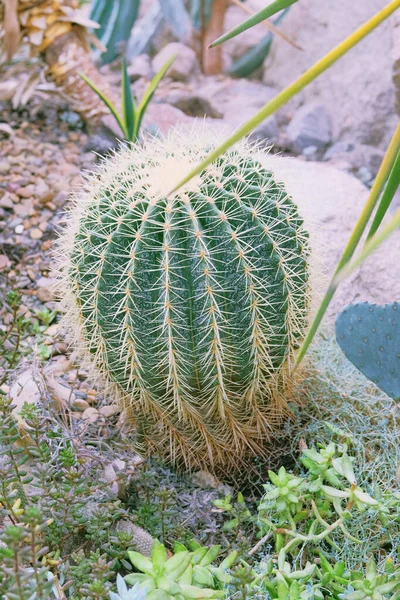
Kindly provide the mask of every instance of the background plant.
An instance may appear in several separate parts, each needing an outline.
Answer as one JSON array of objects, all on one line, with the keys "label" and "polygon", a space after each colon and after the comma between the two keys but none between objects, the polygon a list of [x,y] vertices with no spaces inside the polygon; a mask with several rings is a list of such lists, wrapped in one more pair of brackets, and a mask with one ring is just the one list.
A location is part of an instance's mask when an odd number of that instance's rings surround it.
[{"label": "background plant", "polygon": [[111,112],[120,128],[126,141],[135,142],[138,140],[140,129],[145,113],[154,94],[160,82],[177,56],[172,56],[165,64],[155,76],[147,88],[138,106],[136,106],[134,97],[131,89],[125,59],[122,64],[121,93],[122,114],[120,115],[115,105],[110,98],[101,91],[92,80],[87,77],[84,73],[80,73],[81,78],[85,81],[98,96]]}]

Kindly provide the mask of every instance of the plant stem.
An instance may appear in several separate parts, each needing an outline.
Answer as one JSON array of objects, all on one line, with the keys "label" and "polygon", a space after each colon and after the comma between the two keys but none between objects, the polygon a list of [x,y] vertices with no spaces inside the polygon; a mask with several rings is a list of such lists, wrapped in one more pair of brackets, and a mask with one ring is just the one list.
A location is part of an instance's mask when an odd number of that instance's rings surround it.
[{"label": "plant stem", "polygon": [[399,123],[393,136],[379,170],[373,185],[368,199],[354,228],[349,240],[344,250],[341,258],[336,268],[333,276],[315,317],[299,351],[296,359],[295,370],[305,355],[325,314],[337,288],[337,281],[336,277],[346,264],[350,261],[363,234],[370,218],[377,203],[382,190],[395,161],[400,148],[400,123]]}]

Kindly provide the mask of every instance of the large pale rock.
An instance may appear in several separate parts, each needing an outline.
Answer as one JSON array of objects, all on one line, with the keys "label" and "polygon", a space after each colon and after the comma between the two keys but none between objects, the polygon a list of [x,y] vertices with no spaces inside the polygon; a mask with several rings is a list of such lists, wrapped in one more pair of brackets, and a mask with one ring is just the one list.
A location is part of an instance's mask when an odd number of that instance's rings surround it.
[{"label": "large pale rock", "polygon": [[[310,234],[311,243],[314,251],[313,261],[314,283],[317,301],[325,291],[329,280],[367,199],[369,191],[357,178],[336,168],[319,163],[307,162],[296,159],[284,159],[270,155],[262,161],[274,170],[276,176],[284,182],[287,189],[298,205]],[[372,302],[383,303],[400,300],[400,231],[389,239],[356,270],[350,277],[341,284],[328,310],[328,319],[332,322],[338,311],[348,303],[367,300]]]},{"label": "large pale rock", "polygon": [[152,67],[154,72],[158,72],[173,55],[177,55],[173,63],[168,71],[167,76],[178,81],[187,81],[194,75],[199,72],[199,63],[195,52],[187,46],[178,42],[173,42],[166,45],[154,58],[152,62]]},{"label": "large pale rock", "polygon": [[233,126],[238,126],[254,115],[261,107],[269,101],[277,94],[277,90],[271,87],[264,85],[259,82],[240,79],[209,77],[199,84],[198,89],[198,93],[207,98],[211,98],[213,104],[224,117],[224,121]]},{"label": "large pale rock", "polygon": [[[376,145],[385,148],[396,126],[397,118],[395,108],[395,89],[392,79],[392,42],[393,16],[381,25],[327,71],[308,86],[285,108],[287,112],[293,111],[300,104],[307,101],[318,101],[326,106],[332,117],[334,139],[357,141],[365,144]],[[352,2],[348,0],[337,0],[334,4],[315,0],[302,0],[293,6],[279,27],[304,48],[300,51],[281,40],[276,39],[272,45],[270,54],[265,63],[264,82],[281,90],[296,79],[308,68],[382,8],[385,3],[380,0],[367,0]]]}]

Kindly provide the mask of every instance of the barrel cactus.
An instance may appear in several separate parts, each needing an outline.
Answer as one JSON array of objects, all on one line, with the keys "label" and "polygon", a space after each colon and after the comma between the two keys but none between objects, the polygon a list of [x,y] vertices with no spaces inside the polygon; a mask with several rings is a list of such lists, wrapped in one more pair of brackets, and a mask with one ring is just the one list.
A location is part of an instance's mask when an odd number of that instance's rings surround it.
[{"label": "barrel cactus", "polygon": [[264,453],[287,408],[287,394],[295,352],[305,332],[309,307],[308,262],[309,251],[308,236],[295,204],[267,166],[267,154],[244,141],[232,149],[178,191],[168,195],[174,184],[219,142],[196,130],[184,134],[178,130],[165,139],[154,139],[126,147],[104,161],[97,172],[88,175],[86,185],[76,199],[61,238],[61,287],[66,323],[83,358],[108,382],[135,421],[138,436],[150,451],[163,452],[171,461],[189,466],[215,468],[230,463],[236,465],[250,454]]}]

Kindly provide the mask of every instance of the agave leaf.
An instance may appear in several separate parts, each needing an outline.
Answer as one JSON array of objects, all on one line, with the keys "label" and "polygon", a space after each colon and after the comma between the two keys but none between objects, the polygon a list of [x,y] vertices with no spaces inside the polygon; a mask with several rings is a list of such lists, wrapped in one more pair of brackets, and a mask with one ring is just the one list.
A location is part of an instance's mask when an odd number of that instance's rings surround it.
[{"label": "agave leaf", "polygon": [[137,109],[137,113],[136,122],[134,130],[135,139],[137,137],[143,118],[149,103],[151,100],[160,82],[174,61],[177,55],[174,55],[168,60],[154,77],[147,88],[141,100]]},{"label": "agave leaf", "polygon": [[[274,33],[270,31],[266,35],[260,42],[249,50],[234,62],[229,70],[229,74],[235,77],[246,77],[253,73],[257,68],[261,67],[269,53],[273,38]],[[278,24],[289,10],[287,7],[274,21],[274,25]]]},{"label": "agave leaf", "polygon": [[273,37],[272,33],[268,32],[260,42],[235,61],[233,63],[228,72],[232,77],[247,77],[262,65],[269,53]]},{"label": "agave leaf", "polygon": [[210,45],[210,49],[236,36],[282,10],[287,8],[297,2],[299,0],[276,0],[270,4],[270,5],[254,14],[239,25],[221,36]]},{"label": "agave leaf", "polygon": [[81,72],[77,73],[92,89],[99,97],[109,109],[112,114],[116,120],[122,131],[125,137],[127,137],[127,132],[125,126],[118,113],[116,108],[112,102],[96,85],[91,79]]},{"label": "agave leaf", "polygon": [[133,135],[135,128],[136,113],[135,104],[130,85],[130,82],[127,69],[125,57],[122,62],[122,78],[121,83],[122,107],[122,111],[128,141],[135,141]]},{"label": "agave leaf", "polygon": [[203,27],[206,27],[208,23],[211,16],[212,6],[213,0],[193,0],[190,4],[190,14],[194,28],[199,30]]},{"label": "agave leaf", "polygon": [[190,34],[191,24],[189,15],[186,10],[184,0],[159,0],[160,5],[165,19],[170,27],[174,35],[181,41],[187,40]]}]

